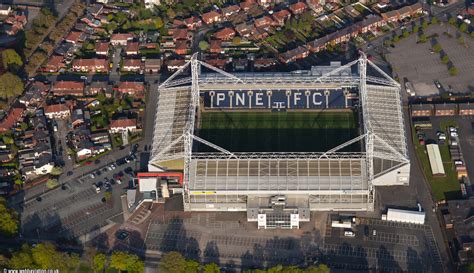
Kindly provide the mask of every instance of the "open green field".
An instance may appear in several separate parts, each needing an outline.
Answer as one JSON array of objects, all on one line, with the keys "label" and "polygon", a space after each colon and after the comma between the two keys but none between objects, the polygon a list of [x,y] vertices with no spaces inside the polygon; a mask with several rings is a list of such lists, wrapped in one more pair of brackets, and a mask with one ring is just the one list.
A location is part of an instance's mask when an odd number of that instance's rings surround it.
[{"label": "open green field", "polygon": [[[357,115],[352,112],[328,112],[324,111],[316,112],[201,112],[200,127],[197,131],[199,136],[217,145],[234,152],[324,152],[357,136],[358,132],[358,126]],[[207,152],[215,150],[200,143],[198,151]],[[352,145],[343,151],[360,151],[359,145]]]},{"label": "open green field", "polygon": [[[430,184],[433,195],[436,201],[458,199],[461,197],[460,186],[449,151],[448,143],[439,145],[440,152],[446,176],[442,177],[433,177],[426,148],[424,145],[420,145],[416,135],[416,131],[414,127],[412,127],[412,136],[417,156],[421,162],[421,166],[426,177]],[[441,128],[444,132],[447,126],[454,125],[456,124],[448,123],[450,124],[441,124]]]}]

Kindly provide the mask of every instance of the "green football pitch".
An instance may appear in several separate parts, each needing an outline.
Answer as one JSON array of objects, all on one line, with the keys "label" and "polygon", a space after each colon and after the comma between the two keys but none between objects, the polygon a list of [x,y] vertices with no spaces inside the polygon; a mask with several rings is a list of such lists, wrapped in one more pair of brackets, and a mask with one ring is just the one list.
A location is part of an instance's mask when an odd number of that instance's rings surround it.
[{"label": "green football pitch", "polygon": [[[200,127],[197,132],[200,137],[233,152],[323,152],[335,147],[357,136],[358,130],[357,115],[353,112],[328,112],[324,111],[318,112],[201,112]],[[210,152],[215,150],[203,144],[196,143],[198,152]],[[348,147],[341,151],[360,151],[360,146],[356,144]]]}]

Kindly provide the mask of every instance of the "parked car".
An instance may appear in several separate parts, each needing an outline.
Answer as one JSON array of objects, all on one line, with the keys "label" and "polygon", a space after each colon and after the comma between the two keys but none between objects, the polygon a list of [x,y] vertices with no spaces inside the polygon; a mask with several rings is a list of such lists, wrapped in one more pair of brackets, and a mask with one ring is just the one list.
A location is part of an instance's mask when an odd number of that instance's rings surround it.
[{"label": "parked car", "polygon": [[456,166],[460,166],[464,165],[463,161],[461,160],[455,160],[454,163]]},{"label": "parked car", "polygon": [[355,233],[351,230],[345,230],[344,232],[344,236],[349,237],[355,237]]}]

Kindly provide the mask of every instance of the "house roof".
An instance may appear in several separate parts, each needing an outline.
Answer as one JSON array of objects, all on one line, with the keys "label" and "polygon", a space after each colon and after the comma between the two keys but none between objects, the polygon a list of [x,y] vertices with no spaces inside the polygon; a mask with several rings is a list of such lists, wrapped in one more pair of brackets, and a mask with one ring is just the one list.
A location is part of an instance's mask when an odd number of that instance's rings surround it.
[{"label": "house roof", "polygon": [[110,128],[119,128],[136,127],[137,123],[135,119],[121,119],[117,120],[112,120],[110,126]]},{"label": "house roof", "polygon": [[110,39],[112,41],[121,41],[132,40],[134,36],[130,33],[125,33],[121,34],[113,34]]},{"label": "house roof", "polygon": [[63,62],[64,60],[64,56],[54,55],[50,57],[46,65],[46,67],[57,67],[55,68],[65,65]]},{"label": "house roof", "polygon": [[67,35],[67,36],[65,40],[71,42],[77,43],[79,40],[82,34],[82,32],[72,31]]},{"label": "house roof", "polygon": [[128,42],[126,48],[126,52],[138,52],[139,50],[139,43],[137,42]]},{"label": "house roof", "polygon": [[281,54],[282,58],[286,60],[291,59],[293,57],[306,52],[309,50],[307,48],[302,46],[298,46],[297,48],[290,50],[287,51]]},{"label": "house roof", "polygon": [[222,42],[221,40],[211,40],[210,43],[210,50],[221,50],[221,46]]},{"label": "house roof", "polygon": [[460,110],[470,110],[474,109],[474,104],[472,104],[468,102],[469,103],[462,103],[458,104]]},{"label": "house roof", "polygon": [[220,14],[215,11],[212,11],[202,14],[202,17],[203,21],[208,22],[212,21],[216,17],[220,17]]},{"label": "house roof", "polygon": [[142,64],[141,60],[139,59],[125,59],[123,62],[123,66],[126,67],[134,67],[141,66]]},{"label": "house roof", "polygon": [[256,27],[261,27],[270,25],[274,22],[273,21],[269,16],[263,16],[263,17],[256,19],[255,18],[255,23]]},{"label": "house roof", "polygon": [[291,16],[291,14],[288,10],[284,9],[282,10],[281,10],[273,14],[273,17],[279,20],[282,20],[286,19],[286,18]]},{"label": "house roof", "polygon": [[64,104],[54,104],[52,105],[48,105],[44,107],[44,111],[46,114],[51,113],[57,113],[67,111],[69,111],[69,108]]},{"label": "house roof", "polygon": [[12,108],[9,112],[5,119],[4,118],[1,122],[0,120],[0,131],[4,132],[11,129],[13,125],[14,124],[19,120],[22,115],[24,111],[24,109],[22,108]]},{"label": "house roof", "polygon": [[224,39],[229,37],[235,35],[235,31],[231,28],[227,28],[227,27],[223,29],[217,32],[216,32],[214,36],[219,39]]},{"label": "house roof", "polygon": [[98,52],[107,52],[109,48],[109,43],[107,42],[98,42],[97,44],[96,42],[95,51]]},{"label": "house roof", "polygon": [[237,5],[233,5],[229,6],[222,8],[222,12],[225,14],[230,14],[235,13],[240,11],[240,7]]},{"label": "house roof", "polygon": [[175,49],[178,50],[185,50],[189,49],[188,41],[184,40],[179,40],[177,41],[176,41],[175,45]]},{"label": "house roof", "polygon": [[137,92],[144,91],[144,84],[141,82],[132,82],[127,81],[123,82],[120,82],[118,86],[118,90],[122,92],[130,92],[128,91]]},{"label": "house roof", "polygon": [[73,68],[74,66],[87,67],[104,67],[104,68],[108,66],[108,60],[104,59],[99,59],[93,58],[95,59],[75,59],[73,62]]},{"label": "house roof", "polygon": [[186,29],[174,29],[173,32],[173,39],[177,40],[182,39],[188,39],[188,30]]},{"label": "house roof", "polygon": [[161,67],[162,63],[162,60],[160,59],[146,59],[145,62],[145,67]]},{"label": "house roof", "polygon": [[53,85],[53,89],[58,90],[64,89],[71,90],[75,90],[73,89],[79,90],[83,90],[84,88],[84,82],[68,81],[58,81]]},{"label": "house roof", "polygon": [[301,2],[297,2],[297,3],[290,5],[289,9],[293,12],[296,13],[294,12],[299,12],[301,10],[305,9],[307,7],[305,3]]}]

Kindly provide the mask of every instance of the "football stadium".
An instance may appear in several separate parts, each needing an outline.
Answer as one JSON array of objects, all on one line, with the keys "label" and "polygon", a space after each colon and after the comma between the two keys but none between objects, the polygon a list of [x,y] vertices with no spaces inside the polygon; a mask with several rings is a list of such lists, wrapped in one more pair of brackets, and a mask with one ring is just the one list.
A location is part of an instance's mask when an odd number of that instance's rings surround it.
[{"label": "football stadium", "polygon": [[407,149],[400,95],[400,85],[361,53],[360,58],[344,65],[336,61],[327,66],[314,66],[310,69],[290,72],[228,73],[197,59],[196,55],[179,70],[159,86],[152,149],[147,173],[138,173],[139,189],[146,200],[157,201],[164,200],[172,194],[182,194],[185,211],[246,211],[248,221],[256,222],[259,228],[298,228],[301,222],[310,221],[311,211],[373,211],[377,186],[408,185],[410,164]]}]

